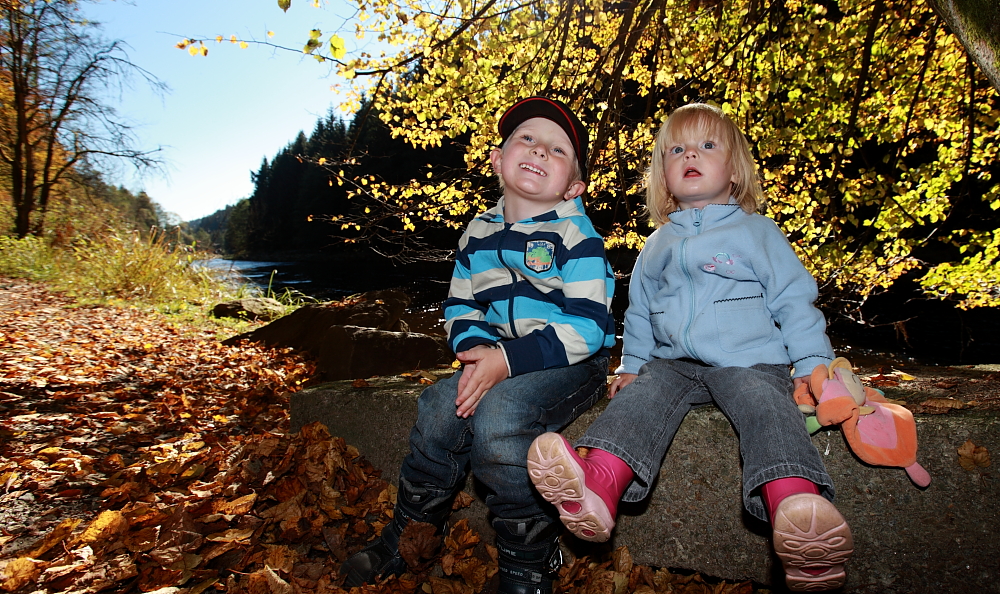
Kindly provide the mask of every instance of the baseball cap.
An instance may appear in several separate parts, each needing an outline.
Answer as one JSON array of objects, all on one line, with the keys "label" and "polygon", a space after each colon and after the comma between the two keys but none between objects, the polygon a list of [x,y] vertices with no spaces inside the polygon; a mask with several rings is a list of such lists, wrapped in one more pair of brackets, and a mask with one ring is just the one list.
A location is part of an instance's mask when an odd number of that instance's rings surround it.
[{"label": "baseball cap", "polygon": [[587,180],[587,154],[589,138],[587,130],[574,113],[561,101],[539,96],[534,96],[520,100],[506,110],[499,120],[498,129],[503,143],[524,121],[537,117],[548,119],[559,125],[566,133],[573,145],[583,179]]}]

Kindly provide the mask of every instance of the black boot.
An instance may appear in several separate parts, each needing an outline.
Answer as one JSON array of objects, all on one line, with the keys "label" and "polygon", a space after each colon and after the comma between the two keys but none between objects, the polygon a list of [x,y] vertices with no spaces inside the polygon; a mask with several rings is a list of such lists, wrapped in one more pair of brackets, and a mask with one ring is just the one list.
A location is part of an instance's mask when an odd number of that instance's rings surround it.
[{"label": "black boot", "polygon": [[498,594],[551,594],[553,590],[553,580],[557,579],[557,573],[563,562],[558,537],[562,527],[561,523],[545,517],[514,519],[493,518],[492,523],[497,535],[496,544],[498,550],[499,578]]},{"label": "black boot", "polygon": [[340,573],[346,574],[344,589],[374,582],[377,578],[403,574],[408,567],[399,552],[399,540],[403,530],[410,521],[432,524],[440,535],[444,530],[446,521],[451,509],[453,494],[439,495],[401,479],[393,519],[383,530],[379,538],[367,547],[351,556],[341,565]]}]

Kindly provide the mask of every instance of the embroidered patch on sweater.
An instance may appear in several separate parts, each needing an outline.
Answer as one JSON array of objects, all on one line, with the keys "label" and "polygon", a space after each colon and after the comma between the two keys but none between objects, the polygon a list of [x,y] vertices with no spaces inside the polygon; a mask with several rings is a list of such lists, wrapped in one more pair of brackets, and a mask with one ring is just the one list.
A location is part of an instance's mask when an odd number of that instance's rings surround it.
[{"label": "embroidered patch on sweater", "polygon": [[531,240],[526,242],[525,257],[525,265],[530,269],[539,273],[547,271],[552,267],[554,256],[555,246],[552,242],[545,240]]}]

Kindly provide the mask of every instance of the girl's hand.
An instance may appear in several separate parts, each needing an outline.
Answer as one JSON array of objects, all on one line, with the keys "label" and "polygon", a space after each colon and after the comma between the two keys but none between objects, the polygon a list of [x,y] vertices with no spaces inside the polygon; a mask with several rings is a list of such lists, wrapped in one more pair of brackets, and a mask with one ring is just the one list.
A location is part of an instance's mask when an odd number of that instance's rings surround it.
[{"label": "girl's hand", "polygon": [[489,389],[504,379],[508,378],[508,371],[504,355],[499,348],[490,348],[484,345],[479,345],[467,351],[457,353],[457,357],[464,365],[463,373],[458,386],[458,396],[456,400],[456,415],[463,418],[467,418],[473,414],[479,402]]},{"label": "girl's hand", "polygon": [[623,373],[617,376],[612,382],[609,388],[608,395],[609,399],[613,398],[621,389],[630,384],[637,378],[637,374]]}]

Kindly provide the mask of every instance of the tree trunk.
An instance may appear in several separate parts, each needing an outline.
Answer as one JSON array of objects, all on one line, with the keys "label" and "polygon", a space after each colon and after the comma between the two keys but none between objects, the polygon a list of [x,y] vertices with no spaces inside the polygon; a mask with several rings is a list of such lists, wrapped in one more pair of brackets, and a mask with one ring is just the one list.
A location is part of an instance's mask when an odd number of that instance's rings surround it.
[{"label": "tree trunk", "polygon": [[996,89],[1000,91],[1000,4],[994,0],[927,0],[961,42],[967,51]]}]

